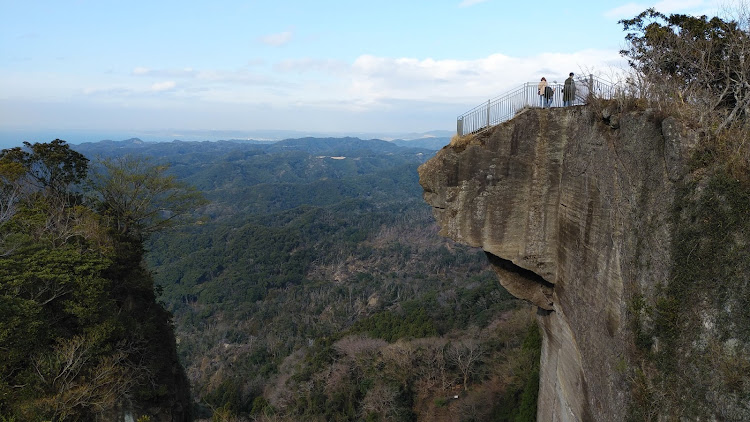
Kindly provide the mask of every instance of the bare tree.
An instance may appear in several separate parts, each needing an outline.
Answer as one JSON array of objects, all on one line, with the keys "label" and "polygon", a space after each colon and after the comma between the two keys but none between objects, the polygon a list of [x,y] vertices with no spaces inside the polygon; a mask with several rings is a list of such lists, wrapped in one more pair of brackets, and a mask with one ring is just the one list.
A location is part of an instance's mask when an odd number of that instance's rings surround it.
[{"label": "bare tree", "polygon": [[66,420],[75,415],[80,415],[81,409],[88,409],[95,414],[103,415],[113,410],[127,398],[132,390],[143,378],[147,373],[146,367],[139,367],[128,360],[129,352],[125,346],[119,351],[104,357],[95,356],[96,340],[90,337],[77,336],[71,339],[62,340],[52,352],[37,356],[33,363],[35,373],[43,386],[51,392],[36,401],[39,408],[48,410],[52,420]]},{"label": "bare tree", "polygon": [[447,340],[440,338],[428,338],[426,339],[419,339],[414,341],[417,348],[417,354],[416,361],[421,362],[417,369],[417,379],[416,383],[419,393],[423,396],[427,396],[432,391],[437,388],[444,392],[448,391],[453,385],[452,377],[448,376],[446,353]]},{"label": "bare tree", "polygon": [[385,421],[393,421],[397,414],[397,404],[398,390],[394,387],[379,383],[368,390],[362,401],[361,413],[363,418],[367,418],[371,414],[375,414],[380,416],[380,420]]},{"label": "bare tree", "polygon": [[484,353],[479,341],[473,338],[463,339],[456,342],[452,343],[448,349],[448,360],[458,368],[462,376],[462,382],[464,391],[468,390],[468,386],[469,382],[476,372],[479,364]]},{"label": "bare tree", "polygon": [[383,359],[386,364],[385,371],[391,378],[399,382],[405,389],[413,377],[416,357],[416,351],[414,347],[410,342],[399,341],[386,347],[382,351]]}]

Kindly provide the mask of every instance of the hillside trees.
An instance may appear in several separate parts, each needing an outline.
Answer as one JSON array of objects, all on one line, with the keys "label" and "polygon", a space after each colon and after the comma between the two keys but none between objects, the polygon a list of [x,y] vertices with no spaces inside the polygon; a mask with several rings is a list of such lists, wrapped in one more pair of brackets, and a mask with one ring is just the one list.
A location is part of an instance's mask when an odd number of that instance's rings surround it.
[{"label": "hillside trees", "polygon": [[24,142],[25,148],[17,147],[4,150],[2,156],[5,163],[15,163],[23,167],[27,181],[34,187],[40,190],[48,197],[62,196],[71,201],[80,201],[81,197],[74,187],[81,183],[87,175],[89,160],[81,154],[69,148],[65,141],[56,139],[48,143],[34,143]]},{"label": "hillside trees", "polygon": [[469,421],[475,420],[532,421],[536,418],[536,395],[538,383],[541,336],[529,308],[509,311],[493,324],[480,329],[476,327],[469,334],[456,330],[447,335],[419,338],[403,338],[391,343],[361,334],[346,335],[332,342],[326,341],[288,356],[280,368],[278,381],[266,388],[266,412],[254,413],[258,421],[324,420],[364,420],[381,421],[436,420]]},{"label": "hillside trees", "polygon": [[688,119],[693,121],[714,139],[710,148],[712,154],[717,154],[720,161],[726,161],[736,175],[741,175],[750,165],[750,147],[747,142],[750,132],[750,35],[750,13],[746,4],[742,3],[740,7],[728,13],[733,17],[726,19],[703,16],[698,17],[679,14],[665,15],[651,8],[633,18],[620,21],[625,31],[628,44],[620,53],[627,58],[634,72],[631,79],[641,98],[645,98],[661,109],[669,113],[678,112]]},{"label": "hillside trees", "polygon": [[668,101],[688,102],[700,106],[702,113],[721,112],[723,119],[716,129],[719,130],[741,117],[746,116],[750,102],[750,65],[748,58],[750,51],[750,35],[746,29],[747,22],[725,21],[718,17],[709,18],[678,14],[667,16],[651,8],[631,19],[621,21],[625,30],[630,32],[625,36],[630,45],[621,53],[628,57],[630,65],[648,80],[655,93]]},{"label": "hillside trees", "polygon": [[183,183],[176,181],[175,177],[166,173],[170,166],[164,164],[154,165],[146,158],[137,158],[130,155],[102,160],[100,168],[96,170],[94,177],[94,190],[101,196],[99,204],[101,213],[111,219],[111,224],[120,234],[130,236],[141,241],[145,240],[149,235],[174,225],[180,219],[205,202],[197,190]]},{"label": "hillside trees", "polygon": [[[627,33],[628,48],[622,52],[629,60],[641,90],[636,101],[644,101],[658,119],[677,118],[687,125],[696,138],[683,141],[684,153],[691,154],[673,199],[670,279],[654,283],[655,292],[637,291],[629,305],[632,311],[633,348],[630,354],[633,362],[629,375],[632,392],[629,420],[659,420],[672,418],[746,420],[750,414],[747,406],[750,388],[747,375],[750,362],[748,355],[750,313],[734,303],[747,303],[750,227],[746,217],[750,208],[750,56],[750,14],[746,2],[739,2],[739,7],[729,11],[728,18],[662,14],[650,9],[631,19],[621,21]],[[709,326],[703,318],[709,314],[718,321]]]},{"label": "hillside trees", "polygon": [[19,420],[73,420],[114,417],[128,402],[137,407],[158,403],[178,421],[190,415],[186,381],[177,361],[169,314],[156,303],[151,276],[141,265],[143,249],[139,239],[117,237],[108,217],[98,213],[97,208],[107,208],[105,201],[92,201],[85,195],[84,182],[88,173],[88,160],[59,139],[48,143],[25,143],[25,147],[0,151],[0,203],[3,217],[0,223],[0,415]]},{"label": "hillside trees", "polygon": [[[275,147],[242,144],[224,145],[222,152],[206,153],[219,146],[213,143],[138,144],[139,153],[170,163],[170,173],[201,187],[213,203],[199,211],[205,215],[201,223],[154,235],[146,246],[156,281],[165,288],[162,298],[174,313],[180,353],[192,383],[200,416],[220,420],[267,417],[271,420],[313,420],[408,419],[428,413],[440,399],[436,413],[458,412],[460,401],[442,404],[446,397],[462,392],[463,375],[448,353],[463,339],[478,335],[468,327],[484,328],[497,323],[520,304],[500,287],[482,252],[440,238],[428,206],[422,201],[415,168],[430,156],[426,152],[401,149],[379,153],[346,147],[352,154],[331,150],[311,155],[291,145],[318,151],[312,139],[308,143],[289,143]],[[501,358],[492,340],[480,337],[484,353],[467,378],[468,395],[493,390],[497,384],[487,382],[488,368]],[[512,342],[502,354],[521,345]],[[359,352],[355,345],[374,345]],[[331,160],[327,155],[348,157]]]}]

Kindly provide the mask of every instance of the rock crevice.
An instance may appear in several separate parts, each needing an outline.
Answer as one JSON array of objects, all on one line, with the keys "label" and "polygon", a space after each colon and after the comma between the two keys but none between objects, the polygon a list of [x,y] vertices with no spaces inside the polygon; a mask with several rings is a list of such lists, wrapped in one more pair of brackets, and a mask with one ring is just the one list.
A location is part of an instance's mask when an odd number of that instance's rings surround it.
[{"label": "rock crevice", "polygon": [[485,252],[491,267],[497,275],[500,282],[509,292],[515,296],[526,300],[545,310],[554,311],[553,294],[554,285],[532,271],[521,267],[510,261],[497,256],[489,252]]}]

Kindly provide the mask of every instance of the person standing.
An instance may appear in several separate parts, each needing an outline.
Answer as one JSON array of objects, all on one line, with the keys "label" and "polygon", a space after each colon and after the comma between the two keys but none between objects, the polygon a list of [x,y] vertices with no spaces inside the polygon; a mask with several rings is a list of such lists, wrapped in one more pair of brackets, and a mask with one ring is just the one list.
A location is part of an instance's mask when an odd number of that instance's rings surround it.
[{"label": "person standing", "polygon": [[550,108],[552,104],[554,94],[554,90],[552,86],[548,86],[545,89],[546,108]]},{"label": "person standing", "polygon": [[548,85],[545,77],[542,77],[540,82],[538,85],[538,93],[540,101],[540,107],[544,108],[547,104],[546,93],[546,88]]},{"label": "person standing", "polygon": [[571,72],[566,80],[565,79],[563,90],[563,104],[565,107],[572,106],[575,99],[575,95],[576,89],[575,82],[573,78],[575,73]]}]

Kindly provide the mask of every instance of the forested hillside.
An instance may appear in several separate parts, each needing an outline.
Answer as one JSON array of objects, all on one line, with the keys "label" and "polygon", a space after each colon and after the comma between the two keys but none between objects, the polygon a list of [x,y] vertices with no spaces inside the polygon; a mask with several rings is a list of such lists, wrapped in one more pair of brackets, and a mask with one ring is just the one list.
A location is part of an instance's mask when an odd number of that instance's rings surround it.
[{"label": "forested hillside", "polygon": [[170,174],[198,188],[209,202],[196,210],[195,223],[152,236],[146,258],[168,309],[174,313],[179,353],[191,381],[200,417],[221,420],[263,419],[274,420],[516,420],[534,420],[539,338],[528,308],[506,293],[486,266],[486,258],[480,250],[462,247],[439,237],[428,206],[423,203],[415,169],[435,151],[407,148],[379,140],[306,138],[269,144],[234,142],[148,144],[136,140],[79,145],[75,148],[88,156],[143,155],[170,166]]},{"label": "forested hillside", "polygon": [[[90,177],[90,161],[70,148],[64,141],[56,140],[49,143],[30,144],[0,151],[0,421],[121,420],[126,414],[144,421],[191,421],[192,407],[188,382],[177,358],[175,341],[169,314],[156,300],[152,275],[142,264],[144,252],[143,243],[152,229],[166,226],[169,219],[152,213],[156,206],[177,216],[179,208],[199,198],[155,168],[146,165],[125,168],[112,161],[94,177]],[[131,202],[136,185],[142,193],[138,207]],[[180,202],[158,200],[160,193],[168,193]]]}]

